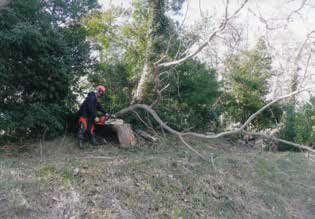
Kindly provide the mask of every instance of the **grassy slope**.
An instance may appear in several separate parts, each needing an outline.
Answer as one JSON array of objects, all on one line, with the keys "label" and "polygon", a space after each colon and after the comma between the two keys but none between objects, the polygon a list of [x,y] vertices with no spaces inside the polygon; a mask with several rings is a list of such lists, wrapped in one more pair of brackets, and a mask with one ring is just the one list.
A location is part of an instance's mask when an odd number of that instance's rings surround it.
[{"label": "grassy slope", "polygon": [[202,141],[190,138],[190,143],[206,157],[213,158],[213,162],[207,162],[202,160],[184,146],[176,138],[171,137],[157,144],[148,146],[140,143],[137,147],[127,150],[108,145],[80,150],[76,148],[73,138],[69,137],[63,139],[57,139],[51,142],[35,145],[32,152],[13,157],[0,156],[0,218],[300,218],[315,218],[315,162],[307,158],[301,153],[272,153],[230,144],[222,140],[210,141]]}]

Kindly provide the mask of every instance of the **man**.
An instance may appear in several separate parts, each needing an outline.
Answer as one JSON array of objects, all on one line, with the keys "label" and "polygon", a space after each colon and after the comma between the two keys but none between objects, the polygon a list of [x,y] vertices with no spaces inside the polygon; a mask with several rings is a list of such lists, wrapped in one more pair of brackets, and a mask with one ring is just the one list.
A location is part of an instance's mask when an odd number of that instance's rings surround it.
[{"label": "man", "polygon": [[103,96],[106,91],[106,89],[103,85],[99,85],[97,86],[96,87],[96,92],[90,92],[82,104],[79,111],[79,128],[78,133],[79,147],[82,148],[82,141],[84,137],[84,133],[87,131],[91,138],[91,141],[92,145],[96,145],[96,142],[94,130],[94,123],[98,121],[98,117],[97,119],[96,114],[97,110],[102,112],[105,116],[106,112],[101,105],[98,100],[101,96]]}]

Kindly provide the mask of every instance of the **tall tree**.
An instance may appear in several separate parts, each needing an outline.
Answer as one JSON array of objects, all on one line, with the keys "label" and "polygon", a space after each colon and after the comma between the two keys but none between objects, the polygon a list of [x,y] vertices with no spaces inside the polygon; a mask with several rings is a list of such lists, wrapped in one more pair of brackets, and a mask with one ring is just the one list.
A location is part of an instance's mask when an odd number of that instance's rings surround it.
[{"label": "tall tree", "polygon": [[9,5],[0,12],[0,82],[0,111],[5,117],[1,119],[0,128],[8,133],[16,133],[19,129],[21,134],[36,135],[42,132],[46,128],[52,128],[49,133],[53,135],[58,130],[62,130],[64,125],[63,115],[72,108],[75,102],[74,92],[78,91],[78,81],[81,76],[87,74],[91,62],[89,53],[90,47],[86,40],[87,32],[79,22],[79,18],[90,10],[97,7],[96,0],[77,1],[73,0],[55,0],[51,1],[37,0],[26,1],[22,0],[9,1]]},{"label": "tall tree", "polygon": [[168,19],[165,15],[166,1],[164,0],[148,0],[149,19],[148,22],[147,43],[145,52],[144,57],[144,61],[143,68],[139,82],[137,86],[135,94],[134,94],[132,102],[143,102],[147,86],[153,78],[155,74],[159,74],[153,72],[159,70],[154,66],[154,62],[156,62],[159,55],[162,52],[161,49],[163,35],[166,35],[168,31]]},{"label": "tall tree", "polygon": [[[236,121],[245,122],[249,116],[256,112],[266,104],[265,99],[269,91],[268,82],[272,75],[272,70],[271,65],[272,61],[264,40],[260,38],[254,50],[244,51],[239,54],[233,55],[225,61],[225,66],[227,71],[225,78],[226,79],[225,86],[227,93],[227,100],[226,105],[230,114],[234,119]],[[258,124],[256,119],[256,126]]]}]

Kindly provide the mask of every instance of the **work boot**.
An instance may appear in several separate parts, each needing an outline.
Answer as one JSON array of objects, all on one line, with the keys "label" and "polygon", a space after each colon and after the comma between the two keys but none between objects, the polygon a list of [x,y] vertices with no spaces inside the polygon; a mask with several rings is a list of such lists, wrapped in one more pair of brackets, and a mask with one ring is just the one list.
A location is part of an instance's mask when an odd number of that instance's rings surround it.
[{"label": "work boot", "polygon": [[107,141],[103,138],[98,137],[97,139],[95,135],[92,135],[91,138],[91,143],[93,146],[104,145],[102,144],[107,144]]},{"label": "work boot", "polygon": [[91,136],[91,143],[93,146],[97,146],[96,138],[94,134],[92,135]]},{"label": "work boot", "polygon": [[78,138],[78,147],[81,149],[83,149],[83,139]]}]

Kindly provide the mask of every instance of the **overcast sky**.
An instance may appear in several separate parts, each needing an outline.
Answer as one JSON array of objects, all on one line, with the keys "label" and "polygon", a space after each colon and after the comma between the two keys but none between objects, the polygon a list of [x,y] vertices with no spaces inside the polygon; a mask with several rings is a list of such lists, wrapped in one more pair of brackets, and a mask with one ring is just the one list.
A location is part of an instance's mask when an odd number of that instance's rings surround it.
[{"label": "overcast sky", "polygon": [[[305,0],[249,0],[247,7],[243,9],[240,15],[242,19],[249,21],[252,28],[263,29],[263,23],[256,17],[253,14],[250,10],[256,14],[267,20],[274,19],[275,22],[279,22],[279,19],[286,19],[290,13],[300,8],[302,4]],[[201,19],[201,14],[215,14],[219,17],[223,15],[226,2],[226,0],[219,0],[215,1],[209,0],[186,0],[183,6],[182,14],[185,14],[187,9],[187,16],[185,20],[186,25],[192,24]],[[291,16],[292,20],[287,26],[289,30],[291,30],[295,37],[302,39],[312,28],[315,29],[315,0],[306,0],[307,7],[299,12],[301,14],[295,13]],[[129,7],[132,0],[99,0],[105,9],[110,6],[110,4],[120,5],[124,7]],[[231,12],[241,4],[242,0],[230,0],[230,4],[229,8]],[[184,18],[184,16],[178,18],[179,20]]]}]

